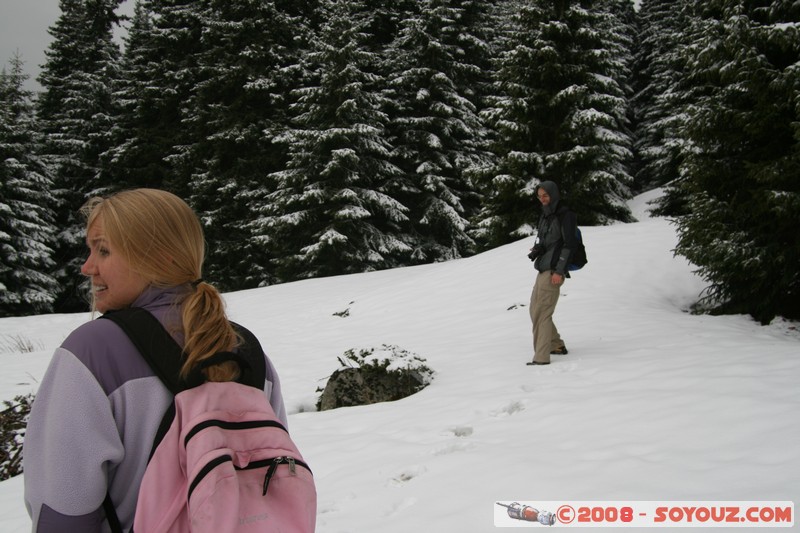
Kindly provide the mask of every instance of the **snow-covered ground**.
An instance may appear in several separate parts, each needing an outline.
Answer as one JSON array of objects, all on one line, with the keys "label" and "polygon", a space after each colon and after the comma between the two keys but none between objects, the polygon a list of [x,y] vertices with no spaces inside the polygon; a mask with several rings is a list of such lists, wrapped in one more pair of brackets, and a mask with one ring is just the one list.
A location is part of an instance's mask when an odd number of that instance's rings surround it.
[{"label": "snow-covered ground", "polygon": [[[631,206],[640,223],[582,228],[590,263],[565,283],[555,319],[570,351],[543,368],[524,365],[532,356],[528,300],[535,273],[527,256],[530,238],[467,259],[388,271],[311,280],[226,295],[230,316],[256,332],[279,370],[290,415],[290,430],[315,474],[319,498],[318,533],[483,532],[495,529],[497,502],[777,501],[800,502],[800,332],[797,324],[778,319],[764,328],[746,316],[696,316],[687,312],[704,286],[684,259],[671,254],[677,240],[674,226],[664,219],[647,217],[646,206],[653,193],[636,198]],[[336,358],[350,348],[378,348],[387,343],[422,356],[437,374],[428,389],[401,401],[315,413],[316,390],[339,365]],[[0,400],[35,391],[54,349],[88,314],[0,319]],[[20,477],[0,483],[0,532],[19,533],[30,530]],[[13,348],[19,338],[32,344],[34,352],[22,353]],[[509,525],[539,525],[505,519]]]}]

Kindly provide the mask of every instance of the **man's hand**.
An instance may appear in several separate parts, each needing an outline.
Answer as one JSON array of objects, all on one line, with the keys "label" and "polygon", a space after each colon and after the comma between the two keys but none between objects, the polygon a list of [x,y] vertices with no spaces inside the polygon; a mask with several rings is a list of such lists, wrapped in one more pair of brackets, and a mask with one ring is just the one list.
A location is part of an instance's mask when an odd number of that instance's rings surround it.
[{"label": "man's hand", "polygon": [[556,285],[560,285],[564,283],[564,276],[554,271],[551,275],[551,284]]}]

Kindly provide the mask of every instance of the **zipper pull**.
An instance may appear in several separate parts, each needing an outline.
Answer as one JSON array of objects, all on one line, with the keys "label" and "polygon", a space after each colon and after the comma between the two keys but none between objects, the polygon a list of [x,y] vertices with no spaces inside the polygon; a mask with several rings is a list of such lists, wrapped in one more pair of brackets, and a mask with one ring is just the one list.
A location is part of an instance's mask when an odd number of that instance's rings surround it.
[{"label": "zipper pull", "polygon": [[284,458],[282,457],[278,457],[272,461],[265,476],[263,488],[262,496],[265,496],[267,492],[269,484],[279,464],[283,462]]}]

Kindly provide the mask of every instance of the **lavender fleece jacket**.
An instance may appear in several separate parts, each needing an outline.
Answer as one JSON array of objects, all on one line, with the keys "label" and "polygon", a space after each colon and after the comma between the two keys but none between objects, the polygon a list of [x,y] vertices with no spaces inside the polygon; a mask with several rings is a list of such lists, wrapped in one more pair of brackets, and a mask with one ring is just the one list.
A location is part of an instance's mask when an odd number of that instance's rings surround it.
[{"label": "lavender fleece jacket", "polygon": [[[72,332],[54,354],[34,401],[26,432],[23,454],[26,508],[32,519],[34,533],[81,533],[110,532],[102,506],[107,490],[111,496],[124,530],[131,529],[139,489],[155,434],[164,413],[173,398],[121,329],[112,321],[99,319],[82,325]],[[148,289],[132,304],[152,312],[170,332],[179,323],[180,309],[172,303],[186,288]],[[277,416],[287,425],[286,414],[277,373],[266,355],[267,379],[264,389]],[[175,337],[181,346],[183,338]]]}]

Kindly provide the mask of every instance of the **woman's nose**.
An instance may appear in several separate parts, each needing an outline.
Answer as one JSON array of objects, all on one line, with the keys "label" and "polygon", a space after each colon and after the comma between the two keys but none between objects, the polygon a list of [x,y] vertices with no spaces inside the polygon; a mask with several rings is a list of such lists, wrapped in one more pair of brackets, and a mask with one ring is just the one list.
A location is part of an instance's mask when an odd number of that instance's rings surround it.
[{"label": "woman's nose", "polygon": [[94,263],[91,255],[89,255],[81,267],[81,273],[85,276],[92,276],[95,271]]}]

